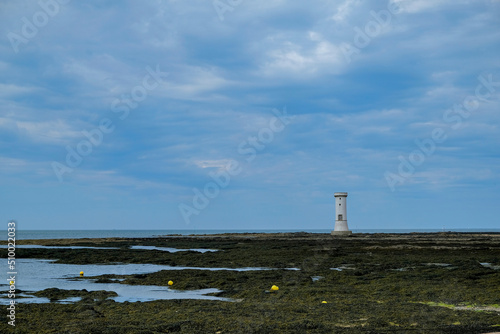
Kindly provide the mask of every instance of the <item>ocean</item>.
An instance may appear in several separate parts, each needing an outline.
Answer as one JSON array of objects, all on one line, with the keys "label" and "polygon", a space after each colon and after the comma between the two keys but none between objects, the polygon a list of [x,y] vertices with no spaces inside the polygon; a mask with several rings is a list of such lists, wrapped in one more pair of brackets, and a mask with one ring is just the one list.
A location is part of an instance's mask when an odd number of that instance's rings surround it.
[{"label": "ocean", "polygon": [[[268,230],[264,229],[260,230],[193,230],[189,230],[16,230],[16,240],[39,239],[53,239],[84,238],[108,238],[112,237],[125,238],[145,238],[176,234],[179,235],[198,235],[211,234],[234,233],[283,233],[287,232],[330,233],[332,229],[310,229],[282,230]],[[495,232],[500,233],[500,229],[352,229],[353,233],[407,233],[416,232],[421,233],[444,232]]]}]

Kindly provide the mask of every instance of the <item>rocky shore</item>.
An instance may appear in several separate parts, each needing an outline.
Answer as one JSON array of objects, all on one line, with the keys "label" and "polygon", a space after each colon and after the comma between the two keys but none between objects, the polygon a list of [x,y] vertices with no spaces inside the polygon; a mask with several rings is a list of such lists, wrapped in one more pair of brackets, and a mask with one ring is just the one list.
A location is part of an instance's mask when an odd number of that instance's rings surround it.
[{"label": "rocky shore", "polygon": [[[143,263],[190,267],[231,268],[259,267],[269,269],[248,271],[166,270],[148,274],[130,275],[103,275],[83,278],[105,283],[120,278],[122,284],[168,286],[169,281],[175,282],[171,288],[182,291],[209,288],[219,288],[217,295],[232,301],[188,300],[160,300],[148,302],[116,302],[108,298],[114,293],[88,293],[84,291],[49,289],[37,293],[53,301],[45,304],[17,304],[17,318],[16,333],[486,333],[500,331],[500,233],[420,233],[398,234],[354,234],[348,237],[335,237],[328,234],[293,233],[274,234],[222,234],[218,235],[166,236],[155,238],[132,238],[29,240],[22,243],[52,246],[82,246],[113,247],[109,249],[17,248],[17,258],[56,259],[59,263],[78,264]],[[202,253],[194,251],[169,252],[158,250],[129,249],[137,245],[191,249],[214,249],[219,251]],[[61,305],[56,300],[80,295],[81,301]],[[0,333],[13,332],[4,320],[0,325]],[[6,249],[0,249],[2,256],[7,257]],[[279,290],[269,291],[274,284]]]}]

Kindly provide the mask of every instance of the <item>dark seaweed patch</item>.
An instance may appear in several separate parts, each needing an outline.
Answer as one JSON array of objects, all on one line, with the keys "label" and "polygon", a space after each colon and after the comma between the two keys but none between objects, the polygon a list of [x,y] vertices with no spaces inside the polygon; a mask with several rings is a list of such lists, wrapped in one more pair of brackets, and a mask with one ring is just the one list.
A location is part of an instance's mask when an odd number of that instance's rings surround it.
[{"label": "dark seaweed patch", "polygon": [[[210,267],[266,267],[283,269],[264,271],[245,271],[165,270],[150,274],[132,275],[105,275],[97,277],[98,281],[107,282],[124,277],[122,284],[167,286],[170,279],[174,282],[172,289],[184,290],[210,288],[224,290],[217,295],[233,298],[235,302],[192,300],[167,300],[139,303],[117,303],[109,299],[107,292],[97,296],[91,292],[48,289],[38,293],[54,300],[77,296],[84,298],[75,304],[18,304],[16,310],[17,332],[22,333],[342,333],[480,333],[500,331],[499,299],[500,271],[481,266],[485,262],[500,265],[500,234],[421,233],[396,235],[384,234],[361,234],[346,238],[333,238],[327,235],[301,233],[266,235],[230,235],[195,237],[173,237],[142,239],[112,239],[86,240],[84,244],[74,239],[74,245],[122,247],[118,250],[86,250],[18,249],[23,257],[49,258],[68,263],[152,263],[183,266]],[[181,252],[172,254],[158,251],[130,250],[128,246],[139,244],[166,247],[220,249],[214,253]],[[5,322],[0,324],[0,333],[9,331]],[[273,283],[280,287],[278,292],[268,292]],[[340,271],[329,269],[343,266],[350,268]],[[313,281],[310,276],[323,276],[321,280]],[[300,271],[282,270],[296,266]],[[55,246],[59,241],[50,241]],[[436,263],[450,266],[431,265]]]}]

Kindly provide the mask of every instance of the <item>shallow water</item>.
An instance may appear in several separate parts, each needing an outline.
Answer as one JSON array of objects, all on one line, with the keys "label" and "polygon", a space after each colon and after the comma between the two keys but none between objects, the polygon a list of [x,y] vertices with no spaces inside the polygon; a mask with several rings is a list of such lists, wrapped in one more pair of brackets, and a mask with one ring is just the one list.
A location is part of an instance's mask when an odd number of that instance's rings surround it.
[{"label": "shallow water", "polygon": [[489,268],[495,270],[500,270],[500,265],[493,265],[490,263],[479,263],[484,267]]},{"label": "shallow water", "polygon": [[[184,267],[149,264],[134,264],[88,265],[54,263],[54,260],[29,259],[17,259],[16,264],[17,274],[15,284],[16,289],[33,292],[51,288],[95,291],[100,290],[115,291],[119,296],[109,298],[119,302],[149,301],[161,299],[202,299],[231,301],[231,299],[205,295],[221,291],[217,289],[209,289],[186,291],[178,291],[172,288],[160,286],[129,285],[117,283],[97,283],[92,279],[79,278],[80,271],[84,271],[84,275],[88,277],[110,274],[119,275],[127,275],[151,273],[163,270],[181,270],[185,269],[246,271],[259,270],[273,270],[269,268],[218,268]],[[16,302],[32,302],[43,303],[48,302],[48,298],[16,298]],[[8,304],[9,299],[0,297],[0,304]],[[0,284],[2,291],[8,291],[8,284]],[[1,297],[6,297],[7,293],[3,293]]]},{"label": "shallow water", "polygon": [[[39,249],[99,249],[121,249],[116,247],[105,247],[83,246],[56,246],[34,245],[16,245],[16,248]],[[131,246],[130,249],[153,250],[157,250],[164,251],[172,253],[183,251],[191,251],[203,253],[208,252],[216,252],[219,250],[209,249],[181,249],[164,247],[148,246],[144,246],[139,245],[135,246]],[[7,248],[9,245],[0,245],[0,248]]]},{"label": "shallow water", "polygon": [[181,249],[165,247],[147,246],[131,246],[130,249],[154,250],[166,251],[167,252],[173,253],[183,251],[191,251],[203,253],[208,252],[216,252],[219,250],[209,249]]},{"label": "shallow water", "polygon": [[[83,246],[55,246],[35,245],[16,245],[16,248],[38,249],[42,248],[43,249],[120,249],[116,247],[103,247]],[[8,248],[8,245],[0,245],[0,248]]]},{"label": "shallow water", "polygon": [[[50,302],[49,298],[43,297],[37,297],[27,294],[22,293],[24,294],[16,294],[16,296],[21,297],[25,297],[21,299],[19,298],[16,299],[16,304],[17,302],[28,303],[50,303]],[[82,297],[69,297],[69,298],[58,300],[57,303],[64,304],[68,304],[72,303],[77,302],[82,299],[80,298]],[[0,304],[7,304],[3,301],[5,300],[0,299]]]},{"label": "shallow water", "polygon": [[353,264],[344,264],[338,267],[330,268],[330,270],[342,271],[345,270],[355,270],[356,268],[352,267],[355,265]]},{"label": "shallow water", "polygon": [[451,264],[447,263],[423,263],[423,265],[430,266],[447,267],[451,266]]}]

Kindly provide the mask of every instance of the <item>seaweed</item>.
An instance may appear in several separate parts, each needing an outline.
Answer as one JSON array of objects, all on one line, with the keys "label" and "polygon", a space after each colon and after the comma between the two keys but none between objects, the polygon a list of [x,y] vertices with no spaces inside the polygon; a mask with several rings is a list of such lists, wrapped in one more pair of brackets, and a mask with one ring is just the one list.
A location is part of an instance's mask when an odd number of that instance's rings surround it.
[{"label": "seaweed", "polygon": [[[44,241],[53,245],[66,244],[121,248],[117,249],[18,249],[22,257],[50,258],[65,263],[153,263],[183,266],[240,268],[245,267],[265,267],[273,269],[252,271],[164,270],[150,274],[130,275],[105,275],[85,278],[105,282],[117,282],[116,278],[122,278],[121,284],[168,286],[170,280],[174,282],[170,289],[185,290],[216,288],[223,290],[216,295],[231,298],[231,302],[199,300],[160,300],[148,302],[119,303],[109,299],[112,293],[101,291],[47,289],[36,293],[55,301],[74,296],[83,297],[80,301],[70,304],[16,304],[17,333],[346,333],[481,333],[498,331],[500,320],[498,297],[500,282],[500,271],[480,264],[485,262],[500,265],[500,234],[440,233],[385,234],[357,234],[341,238],[323,234],[296,233],[292,234],[248,234],[244,235],[170,236],[151,238]],[[138,244],[167,247],[219,249],[213,253],[180,252],[174,253],[146,250],[130,250],[129,246]],[[0,323],[0,332],[8,332],[7,323]],[[271,285],[280,286],[278,291],[270,292]],[[320,280],[312,280],[316,276],[322,276]]]}]

